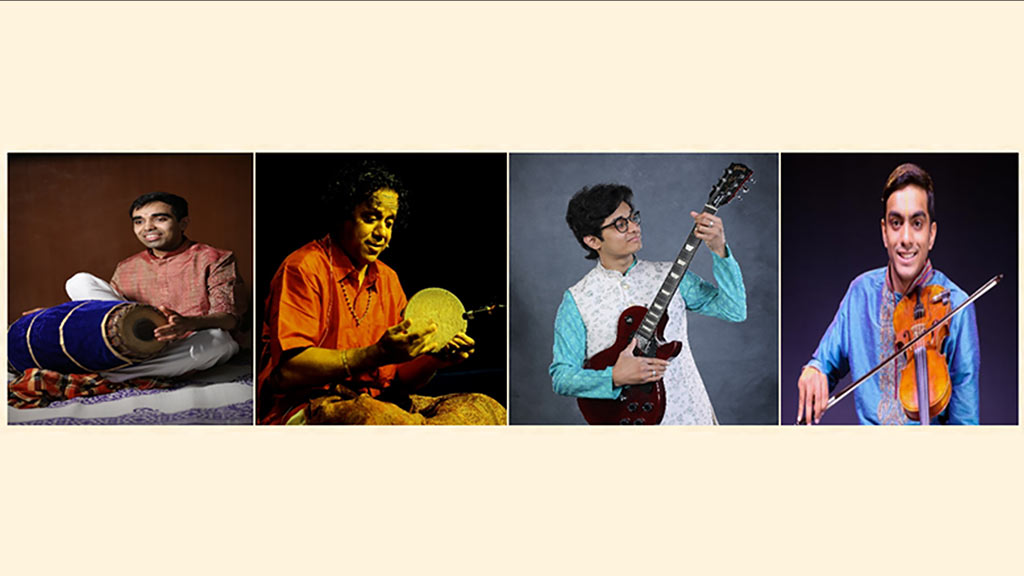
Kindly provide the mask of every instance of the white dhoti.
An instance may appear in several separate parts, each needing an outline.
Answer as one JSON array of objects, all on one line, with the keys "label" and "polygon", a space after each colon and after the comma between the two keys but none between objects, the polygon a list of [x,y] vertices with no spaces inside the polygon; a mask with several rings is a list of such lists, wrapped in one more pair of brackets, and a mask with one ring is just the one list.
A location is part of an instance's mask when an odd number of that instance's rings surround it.
[{"label": "white dhoti", "polygon": [[[170,342],[162,352],[138,364],[99,374],[112,382],[120,382],[135,378],[162,377],[174,377],[194,371],[204,370],[225,362],[239,351],[239,345],[228,332],[220,329],[208,329],[197,331],[182,340]],[[88,273],[77,273],[66,282],[66,292],[71,300],[125,300],[109,283]]]}]

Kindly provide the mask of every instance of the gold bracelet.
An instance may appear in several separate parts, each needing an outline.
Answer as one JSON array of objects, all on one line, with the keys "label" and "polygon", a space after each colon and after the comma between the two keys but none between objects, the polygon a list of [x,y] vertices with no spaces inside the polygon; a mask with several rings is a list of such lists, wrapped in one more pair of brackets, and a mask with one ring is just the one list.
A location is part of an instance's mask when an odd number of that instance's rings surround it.
[{"label": "gold bracelet", "polygon": [[352,375],[350,367],[348,363],[348,350],[346,349],[341,351],[342,363],[346,373],[346,378],[350,380],[352,379]]}]

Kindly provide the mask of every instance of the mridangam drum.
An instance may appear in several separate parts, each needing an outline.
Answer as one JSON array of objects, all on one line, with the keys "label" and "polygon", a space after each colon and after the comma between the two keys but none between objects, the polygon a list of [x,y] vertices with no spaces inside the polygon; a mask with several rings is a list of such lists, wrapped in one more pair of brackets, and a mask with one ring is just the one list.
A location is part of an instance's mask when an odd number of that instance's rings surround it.
[{"label": "mridangam drum", "polygon": [[10,365],[19,372],[31,368],[42,368],[70,374],[77,373],[92,373],[120,368],[140,362],[162,351],[166,343],[155,339],[153,330],[167,321],[162,313],[154,307],[138,303],[118,301],[85,300],[69,302],[24,316],[12,324],[8,332],[8,356]]}]

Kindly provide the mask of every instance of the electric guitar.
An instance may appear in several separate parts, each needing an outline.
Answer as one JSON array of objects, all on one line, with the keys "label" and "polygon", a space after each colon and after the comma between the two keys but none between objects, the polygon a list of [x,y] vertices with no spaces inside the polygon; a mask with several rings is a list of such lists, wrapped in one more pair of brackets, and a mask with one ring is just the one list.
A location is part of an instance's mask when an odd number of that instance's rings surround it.
[{"label": "electric guitar", "polygon": [[[583,368],[601,370],[615,364],[619,355],[635,337],[638,343],[634,351],[636,356],[655,357],[668,360],[678,355],[682,348],[680,341],[664,342],[664,331],[668,318],[666,310],[701,242],[695,235],[695,224],[651,305],[647,308],[640,306],[628,307],[620,316],[617,329],[617,338],[614,344],[586,361]],[[577,398],[578,405],[588,424],[660,424],[665,412],[665,386],[660,379],[650,383],[622,387],[619,398],[614,400]],[[732,163],[713,187],[702,212],[713,214],[722,206],[732,200],[751,178],[753,171],[743,164]]]}]

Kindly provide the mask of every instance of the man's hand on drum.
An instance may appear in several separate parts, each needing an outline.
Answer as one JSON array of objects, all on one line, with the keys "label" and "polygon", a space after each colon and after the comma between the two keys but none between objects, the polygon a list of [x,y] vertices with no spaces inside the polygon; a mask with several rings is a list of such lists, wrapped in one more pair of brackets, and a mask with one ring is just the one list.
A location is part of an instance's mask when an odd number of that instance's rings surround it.
[{"label": "man's hand on drum", "polygon": [[437,352],[437,345],[430,340],[429,336],[436,332],[437,326],[433,322],[422,328],[410,329],[412,324],[410,320],[405,320],[399,324],[387,329],[375,345],[380,359],[380,365],[405,363],[423,354]]},{"label": "man's hand on drum", "polygon": [[165,306],[159,306],[159,310],[167,319],[168,323],[155,329],[154,334],[157,340],[164,341],[173,341],[183,339],[192,332],[198,329],[194,318],[184,316],[173,310]]},{"label": "man's hand on drum", "polygon": [[475,341],[465,333],[459,332],[453,336],[451,340],[444,345],[441,349],[434,353],[434,356],[444,364],[449,366],[460,363],[468,359],[475,352]]},{"label": "man's hand on drum", "polygon": [[662,378],[669,365],[669,361],[658,358],[639,356],[634,356],[634,351],[637,345],[637,341],[635,337],[629,345],[620,352],[612,373],[613,386],[617,387],[654,382]]}]

